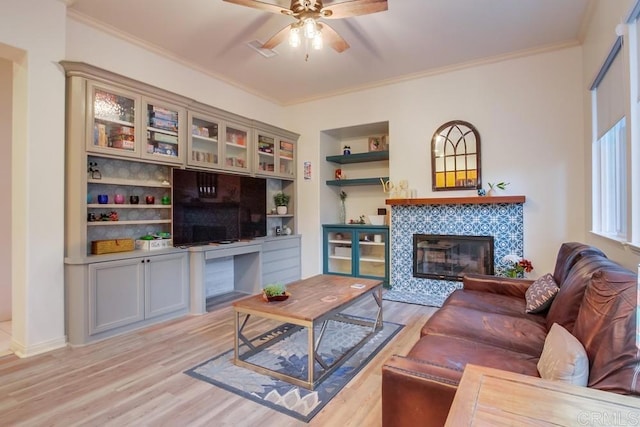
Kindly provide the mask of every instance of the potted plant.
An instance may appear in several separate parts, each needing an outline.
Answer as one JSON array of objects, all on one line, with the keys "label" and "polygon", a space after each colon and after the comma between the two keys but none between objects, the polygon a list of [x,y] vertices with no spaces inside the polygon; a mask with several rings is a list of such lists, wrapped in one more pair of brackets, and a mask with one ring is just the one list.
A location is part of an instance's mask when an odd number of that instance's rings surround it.
[{"label": "potted plant", "polygon": [[489,188],[491,189],[487,192],[487,196],[495,196],[496,192],[496,188],[501,190],[505,190],[509,183],[503,182],[499,182],[497,183],[488,183]]},{"label": "potted plant", "polygon": [[263,299],[270,302],[273,301],[282,301],[288,299],[289,295],[286,291],[286,287],[282,284],[277,283],[273,284],[266,285],[263,289]]},{"label": "potted plant", "polygon": [[274,200],[278,216],[279,215],[285,215],[287,212],[287,207],[290,200],[290,196],[282,192],[279,192],[274,195]]}]

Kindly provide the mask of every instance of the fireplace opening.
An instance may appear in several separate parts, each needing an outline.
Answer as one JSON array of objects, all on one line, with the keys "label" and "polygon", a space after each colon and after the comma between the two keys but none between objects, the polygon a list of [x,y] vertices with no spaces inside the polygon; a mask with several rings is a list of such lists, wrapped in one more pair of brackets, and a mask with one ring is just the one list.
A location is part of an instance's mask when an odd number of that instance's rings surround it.
[{"label": "fireplace opening", "polygon": [[413,277],[462,281],[463,275],[473,273],[494,275],[494,236],[430,235],[426,234],[413,234]]}]

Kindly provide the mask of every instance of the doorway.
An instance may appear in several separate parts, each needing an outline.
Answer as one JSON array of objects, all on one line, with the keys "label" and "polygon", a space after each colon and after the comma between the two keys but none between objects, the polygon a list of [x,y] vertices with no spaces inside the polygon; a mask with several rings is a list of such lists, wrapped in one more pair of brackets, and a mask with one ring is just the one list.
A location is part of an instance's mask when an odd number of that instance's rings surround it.
[{"label": "doorway", "polygon": [[[12,178],[11,160],[13,125],[13,65],[13,61],[0,56],[0,153],[0,194],[5,195],[4,200],[11,201]],[[12,353],[10,349],[12,337],[12,265],[11,244],[0,245],[0,356]],[[0,233],[4,238],[4,242],[11,242],[12,224],[11,206],[9,209],[0,209]]]}]

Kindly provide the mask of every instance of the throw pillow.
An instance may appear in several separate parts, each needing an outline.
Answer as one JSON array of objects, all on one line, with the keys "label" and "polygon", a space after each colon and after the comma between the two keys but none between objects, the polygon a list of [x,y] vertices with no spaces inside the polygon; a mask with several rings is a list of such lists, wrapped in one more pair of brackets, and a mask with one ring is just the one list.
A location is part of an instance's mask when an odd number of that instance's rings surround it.
[{"label": "throw pillow", "polygon": [[549,272],[536,280],[530,285],[525,294],[526,302],[526,313],[540,313],[547,309],[551,304],[559,289],[553,277]]},{"label": "throw pillow", "polygon": [[542,353],[537,365],[538,371],[542,379],[556,380],[580,386],[586,386],[589,378],[589,361],[585,349],[578,339],[557,323],[554,323],[546,337]]}]

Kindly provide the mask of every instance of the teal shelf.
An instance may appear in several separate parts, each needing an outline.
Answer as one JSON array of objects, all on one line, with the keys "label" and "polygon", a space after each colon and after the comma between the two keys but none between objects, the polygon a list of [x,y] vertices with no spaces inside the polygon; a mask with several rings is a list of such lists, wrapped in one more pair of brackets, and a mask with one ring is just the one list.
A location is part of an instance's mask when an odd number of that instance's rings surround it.
[{"label": "teal shelf", "polygon": [[340,164],[361,163],[365,162],[382,161],[389,160],[389,151],[378,151],[374,152],[357,153],[348,155],[341,155],[327,156],[326,159],[327,161]]},{"label": "teal shelf", "polygon": [[352,179],[334,180],[330,180],[326,181],[326,185],[333,186],[337,186],[341,187],[348,186],[374,185],[381,185],[381,179],[385,182],[389,180],[389,177],[377,177],[373,178]]}]

